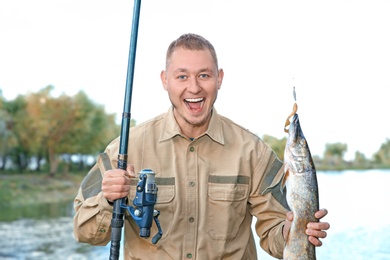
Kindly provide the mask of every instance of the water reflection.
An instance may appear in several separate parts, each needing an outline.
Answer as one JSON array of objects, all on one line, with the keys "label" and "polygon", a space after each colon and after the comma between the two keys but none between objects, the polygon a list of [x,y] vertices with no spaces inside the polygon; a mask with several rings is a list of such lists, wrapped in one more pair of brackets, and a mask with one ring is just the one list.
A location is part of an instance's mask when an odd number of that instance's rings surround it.
[{"label": "water reflection", "polygon": [[94,247],[89,245],[76,242],[73,237],[73,224],[72,220],[73,212],[73,206],[71,201],[65,202],[36,205],[28,207],[12,208],[2,208],[0,219],[0,259],[5,260],[23,259],[40,260],[64,259],[71,260],[98,259],[109,259],[109,247]]},{"label": "water reflection", "polygon": [[71,217],[62,217],[53,219],[22,219],[11,222],[4,222],[0,223],[0,259],[49,259],[98,259],[108,259],[108,255],[104,256],[97,248],[84,244],[78,243],[73,239],[72,232],[73,227]]}]

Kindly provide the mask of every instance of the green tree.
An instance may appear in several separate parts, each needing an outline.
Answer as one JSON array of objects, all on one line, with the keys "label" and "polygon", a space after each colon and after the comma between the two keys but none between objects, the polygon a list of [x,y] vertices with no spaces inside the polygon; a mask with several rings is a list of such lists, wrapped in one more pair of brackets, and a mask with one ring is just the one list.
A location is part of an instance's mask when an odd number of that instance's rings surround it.
[{"label": "green tree", "polygon": [[115,114],[107,114],[103,106],[95,104],[94,102],[90,100],[84,92],[79,92],[74,97],[76,117],[73,126],[71,130],[64,138],[62,150],[62,153],[75,154],[79,154],[80,167],[83,167],[83,163],[82,156],[88,154],[95,154],[105,148],[110,140],[119,135],[120,129],[115,120]]},{"label": "green tree", "polygon": [[53,98],[50,94],[52,87],[48,85],[48,87],[33,95],[28,100],[29,105],[30,118],[36,122],[34,129],[36,134],[36,138],[39,146],[44,149],[48,159],[50,167],[50,175],[54,176],[57,170],[59,162],[59,155],[63,148],[65,137],[71,130],[74,125],[76,118],[74,110],[75,105],[72,98],[63,94],[57,98]]},{"label": "green tree", "polygon": [[45,116],[46,110],[46,103],[50,98],[50,92],[54,89],[52,86],[48,86],[36,93],[31,93],[24,97],[26,105],[24,109],[19,110],[15,117],[16,125],[16,131],[19,137],[19,146],[23,148],[31,158],[36,158],[36,170],[40,171],[40,163],[42,158],[46,157],[47,153],[45,145],[50,127],[49,122]]},{"label": "green tree", "polygon": [[382,165],[390,165],[390,139],[387,138],[385,142],[381,145],[380,149],[374,154],[374,159],[375,163]]},{"label": "green tree", "polygon": [[370,167],[370,162],[362,152],[358,151],[356,151],[355,153],[354,162],[353,160],[353,165],[356,167],[362,168],[366,168]]},{"label": "green tree", "polygon": [[324,163],[327,163],[331,165],[335,165],[340,166],[343,162],[343,160],[344,156],[348,149],[347,144],[337,142],[339,143],[327,143],[325,147],[324,156]]},{"label": "green tree", "polygon": [[7,103],[6,101],[2,96],[0,91],[0,169],[4,171],[6,164],[8,156],[9,158],[10,151],[14,148],[15,148],[17,142],[13,133],[13,122],[11,116],[7,110],[6,111]]},{"label": "green tree", "polygon": [[95,153],[100,148],[107,144],[108,140],[113,138],[118,133],[114,115],[107,115],[102,106],[98,106],[94,102],[90,100],[84,92],[80,92],[72,97],[66,95],[62,95],[57,98],[52,98],[51,96],[43,97],[39,97],[42,102],[39,101],[41,114],[41,126],[44,130],[44,147],[46,147],[48,158],[50,165],[50,173],[53,177],[57,170],[60,160],[60,154],[78,154],[76,153],[86,154]]},{"label": "green tree", "polygon": [[287,139],[286,137],[282,138],[283,139],[278,139],[272,136],[268,135],[263,135],[262,140],[273,149],[279,159],[283,161],[284,159],[284,152]]},{"label": "green tree", "polygon": [[[102,150],[108,143],[108,142],[120,134],[119,126],[115,123],[115,115],[106,113],[103,106],[95,104],[84,92],[80,92],[73,96],[68,96],[63,94],[58,97],[54,97],[50,94],[54,88],[53,86],[47,86],[36,93],[32,93],[25,96],[20,96],[12,102],[8,102],[5,112],[10,113],[12,129],[12,133],[15,137],[17,145],[13,147],[12,152],[14,160],[20,170],[24,170],[31,161],[31,158],[35,158],[38,171],[43,157],[49,163],[50,173],[53,177],[57,171],[60,162],[65,154],[69,158],[74,154],[95,154]],[[0,120],[0,129],[6,129],[5,123]],[[0,134],[0,142],[3,142],[4,130]]]},{"label": "green tree", "polygon": [[5,157],[12,158],[14,163],[18,168],[19,170],[23,170],[27,167],[29,158],[29,152],[27,148],[26,150],[27,143],[24,142],[25,136],[23,136],[23,132],[26,126],[21,123],[22,118],[27,117],[25,112],[26,106],[25,97],[19,94],[14,100],[4,103],[4,110],[6,111],[8,136],[9,136],[7,148],[5,152]]}]

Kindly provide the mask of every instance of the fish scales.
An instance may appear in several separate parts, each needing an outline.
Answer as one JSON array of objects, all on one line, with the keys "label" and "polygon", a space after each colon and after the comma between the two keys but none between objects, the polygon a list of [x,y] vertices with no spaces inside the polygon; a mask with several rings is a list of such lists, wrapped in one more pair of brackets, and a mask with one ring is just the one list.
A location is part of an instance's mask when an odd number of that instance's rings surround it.
[{"label": "fish scales", "polygon": [[315,166],[313,162],[309,148],[300,126],[298,114],[295,113],[289,127],[284,157],[285,167],[285,183],[287,192],[286,196],[289,207],[294,214],[294,218],[286,242],[284,253],[284,260],[316,260],[315,246],[309,241],[305,231],[309,222],[318,222],[314,215],[319,209],[319,204],[318,187]]}]

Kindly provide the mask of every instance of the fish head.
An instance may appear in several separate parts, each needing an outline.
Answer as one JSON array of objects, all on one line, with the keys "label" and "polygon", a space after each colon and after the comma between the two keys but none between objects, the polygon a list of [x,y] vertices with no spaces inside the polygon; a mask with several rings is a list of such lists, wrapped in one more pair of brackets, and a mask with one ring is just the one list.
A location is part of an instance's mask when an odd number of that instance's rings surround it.
[{"label": "fish head", "polygon": [[303,151],[307,146],[307,142],[300,125],[299,118],[298,114],[294,114],[294,115],[291,121],[288,133],[288,139],[287,141],[290,146],[293,147],[299,148],[299,153],[300,152],[304,152]]},{"label": "fish head", "polygon": [[290,174],[302,174],[306,171],[314,167],[308,144],[301,128],[298,114],[294,114],[291,120],[289,128],[288,133],[284,156],[285,167],[285,171],[290,170]]}]

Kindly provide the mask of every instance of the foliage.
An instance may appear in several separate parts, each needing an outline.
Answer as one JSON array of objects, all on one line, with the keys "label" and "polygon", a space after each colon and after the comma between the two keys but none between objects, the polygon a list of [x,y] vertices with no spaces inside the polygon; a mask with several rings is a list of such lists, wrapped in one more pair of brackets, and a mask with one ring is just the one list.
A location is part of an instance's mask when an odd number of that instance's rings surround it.
[{"label": "foliage", "polygon": [[386,139],[386,140],[381,146],[379,150],[374,155],[374,161],[379,164],[384,165],[390,165],[390,139]]},{"label": "foliage", "polygon": [[[324,154],[322,158],[317,155],[313,155],[313,160],[317,170],[334,170],[357,169],[386,168],[390,168],[390,140],[387,140],[381,147],[379,151],[374,155],[374,160],[367,159],[364,154],[358,151],[355,152],[355,156],[354,160],[350,161],[346,161],[344,158],[346,151],[347,153],[348,148],[347,144],[341,143],[327,143],[325,149]],[[284,155],[284,150],[286,142],[286,137],[279,139],[265,134],[262,138],[264,142],[268,144],[275,152],[279,159],[283,161]]]},{"label": "foliage", "polygon": [[324,163],[331,165],[340,165],[343,161],[344,156],[348,149],[347,144],[341,143],[329,143],[325,145],[324,159]]},{"label": "foliage", "polygon": [[[21,171],[27,170],[29,165],[34,164],[36,172],[40,170],[42,161],[50,164],[49,170],[52,175],[56,173],[63,154],[83,154],[88,155],[95,154],[107,145],[107,143],[119,134],[119,127],[115,121],[115,115],[106,113],[103,106],[96,104],[82,91],[73,96],[63,94],[58,97],[54,97],[50,94],[54,86],[48,86],[36,93],[32,93],[25,96],[18,96],[15,100],[7,102],[3,99],[0,108],[0,115],[2,115],[0,122],[0,136],[2,165],[3,169],[8,159]],[[35,163],[31,162],[35,158]]]},{"label": "foliage", "polygon": [[285,146],[287,139],[286,137],[282,138],[283,139],[278,139],[272,136],[268,135],[263,135],[262,140],[266,143],[271,147],[276,154],[278,158],[282,161],[284,160],[284,152]]},{"label": "foliage", "polygon": [[[61,168],[65,174],[69,171],[83,171],[85,167],[89,167],[86,160],[91,157],[95,158],[110,141],[119,135],[120,127],[115,121],[115,114],[107,114],[103,106],[95,103],[82,91],[73,96],[61,95],[55,98],[51,93],[55,87],[48,86],[35,93],[17,96],[14,100],[8,101],[4,99],[0,89],[0,171],[34,172],[40,172],[44,169],[48,171],[53,175]],[[388,138],[371,160],[365,157],[363,153],[356,151],[354,160],[350,162],[344,160],[344,156],[348,149],[347,145],[343,143],[326,143],[325,151],[322,158],[314,155],[313,159],[318,170],[335,170],[365,168],[390,168],[390,142]],[[274,150],[278,158],[283,161],[286,137],[279,139],[265,134],[262,139]],[[137,123],[133,118],[129,126],[133,126]]]}]

